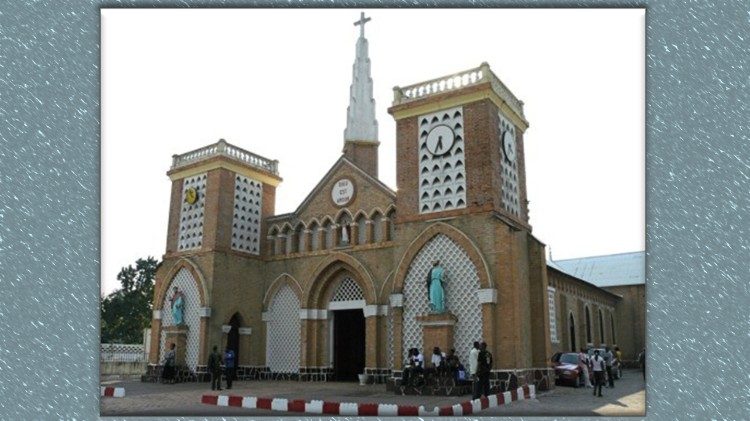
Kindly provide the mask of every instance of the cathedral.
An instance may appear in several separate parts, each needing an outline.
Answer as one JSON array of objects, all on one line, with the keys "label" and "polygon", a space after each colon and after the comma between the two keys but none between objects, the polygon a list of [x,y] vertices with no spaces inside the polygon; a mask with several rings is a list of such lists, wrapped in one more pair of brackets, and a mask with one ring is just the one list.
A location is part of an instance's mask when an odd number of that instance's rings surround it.
[{"label": "cathedral", "polygon": [[[566,351],[591,344],[615,343],[621,309],[628,297],[598,286],[546,260],[545,245],[534,236],[529,221],[525,171],[524,134],[529,125],[524,114],[524,105],[484,62],[479,67],[395,89],[389,113],[396,122],[397,191],[378,180],[378,134],[364,14],[356,24],[359,28],[342,155],[292,213],[275,214],[275,190],[282,181],[276,160],[259,156],[224,140],[174,157],[167,174],[172,183],[166,251],[156,276],[150,346],[150,363],[158,366],[172,343],[176,345],[178,363],[197,373],[203,371],[212,346],[232,348],[238,357],[239,373],[253,373],[256,378],[284,378],[349,381],[364,373],[374,382],[383,382],[402,369],[409,349],[417,348],[427,355],[435,347],[454,349],[460,360],[467,363],[473,341],[485,341],[494,358],[496,371],[508,371],[534,380],[548,375],[549,357],[556,351]],[[426,281],[436,263],[441,267],[445,311],[433,311]],[[620,345],[628,355],[638,354],[640,344]]]}]

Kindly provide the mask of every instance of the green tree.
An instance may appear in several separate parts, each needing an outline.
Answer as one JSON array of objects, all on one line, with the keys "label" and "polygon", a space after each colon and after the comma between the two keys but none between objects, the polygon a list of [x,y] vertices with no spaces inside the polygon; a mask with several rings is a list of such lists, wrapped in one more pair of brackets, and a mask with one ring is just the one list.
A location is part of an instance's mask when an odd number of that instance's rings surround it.
[{"label": "green tree", "polygon": [[146,259],[137,259],[135,267],[131,265],[122,268],[117,277],[121,284],[122,288],[113,292],[102,299],[101,308],[101,343],[142,343],[142,330],[150,326],[152,315],[152,303],[155,274],[160,262],[150,256]]}]

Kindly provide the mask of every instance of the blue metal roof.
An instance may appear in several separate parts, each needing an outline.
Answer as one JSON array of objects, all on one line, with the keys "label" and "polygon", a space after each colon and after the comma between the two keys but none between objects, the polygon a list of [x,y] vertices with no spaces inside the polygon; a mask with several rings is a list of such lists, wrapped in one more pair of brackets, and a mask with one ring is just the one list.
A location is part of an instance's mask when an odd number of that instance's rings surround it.
[{"label": "blue metal roof", "polygon": [[548,265],[599,287],[608,287],[612,286],[645,284],[645,251],[634,252],[560,260],[548,261]]}]

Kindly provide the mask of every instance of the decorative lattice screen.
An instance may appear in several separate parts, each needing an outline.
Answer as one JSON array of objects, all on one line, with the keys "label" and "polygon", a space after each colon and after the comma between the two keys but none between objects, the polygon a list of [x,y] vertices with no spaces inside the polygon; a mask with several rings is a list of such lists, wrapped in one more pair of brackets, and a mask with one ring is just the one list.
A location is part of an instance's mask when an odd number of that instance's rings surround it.
[{"label": "decorative lattice screen", "polygon": [[514,215],[519,216],[520,212],[519,202],[517,158],[511,162],[505,155],[502,142],[504,134],[507,132],[515,139],[516,134],[514,125],[500,113],[498,113],[499,119],[499,146],[501,158],[501,172],[502,187],[501,191],[502,197],[502,202],[504,209]]},{"label": "decorative lattice screen", "polygon": [[300,317],[299,313],[300,307],[298,298],[290,286],[285,284],[276,292],[268,312],[268,320],[266,326],[267,336],[266,341],[267,347],[266,351],[267,359],[267,364],[272,372],[287,373],[295,373],[299,371],[300,359]]},{"label": "decorative lattice screen", "polygon": [[364,300],[363,292],[358,284],[354,280],[349,277],[345,277],[338,287],[331,300],[331,302],[351,301],[358,300]]},{"label": "decorative lattice screen", "polygon": [[235,190],[233,220],[232,235],[232,248],[236,250],[248,252],[257,255],[260,250],[260,225],[262,202],[262,183],[258,181],[237,175],[235,178]]},{"label": "decorative lattice screen", "polygon": [[556,320],[557,316],[556,312],[555,289],[556,288],[548,287],[548,301],[549,313],[550,333],[551,343],[558,343],[557,329]]},{"label": "decorative lattice screen", "polygon": [[425,346],[431,349],[434,344],[422,344],[422,330],[415,317],[424,314],[429,312],[426,276],[434,260],[440,260],[441,266],[445,269],[444,282],[446,309],[457,317],[454,333],[454,347],[461,361],[468,362],[469,352],[474,341],[482,341],[482,311],[477,295],[479,287],[479,279],[477,271],[464,250],[447,236],[439,234],[427,243],[420,251],[410,265],[404,284],[403,348],[401,358],[405,362],[408,348],[416,347],[424,352]]},{"label": "decorative lattice screen", "polygon": [[[420,197],[419,204],[420,213],[427,213],[466,207],[465,160],[465,152],[462,107],[456,107],[419,117],[419,136],[418,140],[420,161],[419,166],[419,193]],[[437,156],[430,153],[427,142],[428,135],[432,129],[441,125],[450,127],[456,137],[450,150],[445,154]]]},{"label": "decorative lattice screen", "polygon": [[[172,281],[164,300],[162,308],[162,326],[173,326],[174,324],[172,316],[170,299],[172,295],[173,286],[177,286],[179,290],[183,292],[184,296],[184,311],[183,320],[188,327],[188,331],[186,355],[186,363],[193,371],[199,363],[198,359],[200,324],[200,299],[197,287],[197,284],[192,275],[187,269],[183,268],[177,274]],[[160,357],[159,362],[162,363],[165,350],[166,332],[162,331],[160,342]]]},{"label": "decorative lattice screen", "polygon": [[[182,192],[180,220],[180,229],[178,245],[178,250],[186,250],[200,248],[202,245],[204,214],[206,185],[206,173],[184,179]],[[187,203],[185,196],[187,191],[192,187],[197,191],[197,199],[195,203],[191,204]]]}]

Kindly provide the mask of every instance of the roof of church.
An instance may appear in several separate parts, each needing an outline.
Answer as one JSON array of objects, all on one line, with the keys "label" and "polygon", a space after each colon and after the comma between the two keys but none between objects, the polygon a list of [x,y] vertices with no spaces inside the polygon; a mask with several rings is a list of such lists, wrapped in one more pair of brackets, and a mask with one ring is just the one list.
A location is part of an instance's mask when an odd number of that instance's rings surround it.
[{"label": "roof of church", "polygon": [[396,194],[392,189],[376,178],[367,173],[355,164],[347,159],[342,155],[332,166],[325,175],[321,178],[317,184],[295,210],[295,211],[289,213],[276,215],[268,218],[270,220],[282,219],[294,215],[298,215],[317,194],[319,194],[323,186],[325,186],[329,179],[335,175],[338,169],[344,165],[348,165],[357,171],[362,176],[395,200]]},{"label": "roof of church", "polygon": [[547,265],[570,275],[589,282],[599,287],[608,287],[612,286],[645,284],[645,251],[623,253],[561,260],[547,261]]}]

